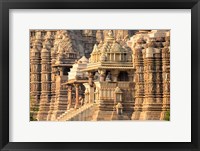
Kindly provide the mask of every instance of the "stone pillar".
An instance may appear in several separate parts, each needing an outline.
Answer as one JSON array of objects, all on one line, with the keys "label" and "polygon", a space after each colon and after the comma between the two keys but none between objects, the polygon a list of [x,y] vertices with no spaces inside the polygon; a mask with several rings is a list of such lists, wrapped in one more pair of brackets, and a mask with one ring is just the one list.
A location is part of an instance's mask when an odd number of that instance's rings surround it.
[{"label": "stone pillar", "polygon": [[67,109],[70,109],[71,108],[72,100],[72,86],[70,85],[68,85],[67,89],[68,87],[68,104]]},{"label": "stone pillar", "polygon": [[161,77],[162,72],[161,68],[162,62],[160,58],[161,57],[160,53],[161,53],[162,42],[160,42],[163,36],[164,37],[165,36],[164,32],[154,30],[149,33],[148,46],[145,50],[144,62],[145,70],[144,72],[147,77],[147,79],[145,82],[145,97],[143,103],[142,112],[140,116],[140,120],[159,120],[162,108],[162,81]]},{"label": "stone pillar", "polygon": [[112,80],[113,82],[117,82],[117,80],[119,72],[118,70],[111,70]]},{"label": "stone pillar", "polygon": [[55,65],[56,59],[56,51],[55,44],[54,46],[51,50],[51,72],[52,70],[51,77],[51,98],[49,110],[47,118],[47,120],[51,120],[51,117],[54,109],[55,97],[56,91],[55,93],[56,89],[56,68],[52,66]]},{"label": "stone pillar", "polygon": [[128,73],[128,75],[129,81],[133,81],[134,73],[134,71],[133,70],[129,70]]},{"label": "stone pillar", "polygon": [[[51,120],[55,120],[56,119],[62,114],[66,112],[67,108],[67,103],[68,105],[67,98],[66,89],[64,88],[62,84],[64,83],[62,82],[67,80],[66,77],[67,76],[64,76],[56,75],[56,92],[54,105],[54,109],[52,113]],[[60,74],[60,71],[62,67],[58,67],[58,71]]]},{"label": "stone pillar", "polygon": [[30,51],[30,91],[31,107],[30,111],[33,115],[34,120],[35,119],[37,115],[37,110],[36,112],[31,109],[36,108],[38,108],[40,100],[41,88],[41,73],[40,75],[41,69],[41,51],[42,47],[41,32],[36,30],[34,38],[33,36],[32,39],[32,44],[31,42],[32,47]]},{"label": "stone pillar", "polygon": [[62,77],[63,75],[63,68],[61,67],[59,67],[60,76]]},{"label": "stone pillar", "polygon": [[90,86],[93,86],[93,78],[94,76],[92,72],[90,72],[89,71],[88,76],[89,81],[88,81]]},{"label": "stone pillar", "polygon": [[75,107],[73,108],[77,109],[79,106],[79,84],[75,84],[76,94],[76,98]]},{"label": "stone pillar", "polygon": [[30,55],[31,73],[30,72],[31,78],[30,77],[31,91],[31,96],[34,96],[39,98],[41,89],[40,88],[41,82],[40,84],[41,79],[40,77],[41,67],[40,62],[41,58],[40,54],[41,55],[42,42],[41,39],[41,32],[36,32],[36,37],[32,44],[33,49],[32,47],[30,54]]},{"label": "stone pillar", "polygon": [[41,68],[42,66],[41,75],[41,96],[39,112],[38,111],[37,119],[41,121],[46,120],[47,120],[47,116],[48,114],[51,96],[51,66],[50,62],[51,62],[50,54],[51,46],[52,46],[51,39],[51,32],[47,32],[45,36],[45,40],[43,44],[43,48],[41,52]]},{"label": "stone pillar", "polygon": [[154,42],[152,41],[148,41],[148,49],[147,47],[144,53],[144,67],[145,81],[144,85],[145,93],[145,97],[143,102],[142,111],[140,115],[140,120],[149,120],[151,119],[151,115],[150,115],[149,111],[151,111],[151,105],[155,103],[155,94],[154,96],[155,90],[155,85],[154,80],[155,76],[154,71],[154,60],[153,56],[154,48],[153,49]]},{"label": "stone pillar", "polygon": [[135,97],[134,110],[131,118],[133,119],[131,120],[138,120],[140,119],[140,115],[142,110],[142,106],[144,98],[144,64],[143,55],[144,47],[146,47],[146,43],[145,38],[146,33],[140,32],[133,37],[129,43],[130,47],[131,46],[133,53],[133,65],[135,68],[134,80],[135,94],[134,92]]},{"label": "stone pillar", "polygon": [[[154,60],[155,64],[154,62],[155,78],[155,101],[157,105],[157,109],[156,110],[158,115],[155,116],[159,116],[157,118],[158,120],[159,118],[160,113],[162,109],[163,95],[163,90],[162,73],[162,54],[163,44],[165,41],[165,32],[163,32],[163,34],[156,35],[156,34],[153,35],[156,42],[155,41],[156,48],[154,48]],[[159,31],[155,32],[158,33],[158,32]]]},{"label": "stone pillar", "polygon": [[[88,73],[89,81],[89,88],[88,86],[89,94],[89,103],[93,103],[94,101],[94,89],[93,84],[94,86],[93,79],[94,76],[92,72],[90,72]],[[85,87],[85,84],[84,85]],[[87,87],[86,88],[87,90]]]},{"label": "stone pillar", "polygon": [[[53,48],[51,48],[51,72],[52,70],[51,79],[51,101],[49,109],[49,114],[48,112],[47,120],[51,120],[52,115],[55,107],[56,93],[56,82],[57,68],[55,67],[54,66],[56,62],[58,48],[58,44],[60,41],[60,37],[58,35],[60,31],[57,31],[53,38]],[[53,32],[52,35],[54,34]]]},{"label": "stone pillar", "polygon": [[[87,104],[89,101],[89,92],[87,87],[85,90],[85,102],[83,103]],[[85,86],[85,85],[84,84],[84,86]]]},{"label": "stone pillar", "polygon": [[119,87],[116,87],[114,93],[115,93],[114,100],[114,105],[117,105],[118,103],[122,103],[122,93],[123,93]]},{"label": "stone pillar", "polygon": [[166,34],[165,40],[166,40],[164,44],[164,48],[162,50],[162,59],[163,69],[162,67],[163,71],[163,101],[161,117],[160,119],[163,120],[168,120],[170,119],[166,119],[166,113],[169,112],[170,112],[170,34],[168,31]]},{"label": "stone pillar", "polygon": [[94,87],[90,87],[89,92],[89,103],[94,103]]},{"label": "stone pillar", "polygon": [[82,84],[85,86],[85,96],[86,94],[85,99],[86,103],[93,103],[94,101],[94,87],[92,87],[87,83]]},{"label": "stone pillar", "polygon": [[95,96],[95,101],[93,102],[98,103],[99,101],[99,88],[96,87]]}]

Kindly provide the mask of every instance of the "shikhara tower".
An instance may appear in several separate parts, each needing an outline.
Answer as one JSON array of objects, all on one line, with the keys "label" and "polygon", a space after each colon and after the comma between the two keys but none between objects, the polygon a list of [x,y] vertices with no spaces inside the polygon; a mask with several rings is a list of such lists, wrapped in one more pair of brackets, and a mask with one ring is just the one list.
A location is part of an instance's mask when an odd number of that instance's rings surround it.
[{"label": "shikhara tower", "polygon": [[31,112],[34,119],[42,121],[49,120],[53,121],[80,120],[164,120],[167,112],[170,110],[170,32],[167,30],[147,30],[139,31],[117,30],[76,30],[72,31],[66,30],[31,30],[30,41],[30,84],[31,106]]}]

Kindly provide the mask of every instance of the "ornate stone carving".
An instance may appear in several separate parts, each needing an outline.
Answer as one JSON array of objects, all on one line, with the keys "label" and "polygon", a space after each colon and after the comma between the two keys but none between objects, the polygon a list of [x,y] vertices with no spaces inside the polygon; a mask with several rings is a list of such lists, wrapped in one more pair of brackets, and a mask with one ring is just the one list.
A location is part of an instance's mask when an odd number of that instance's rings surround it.
[{"label": "ornate stone carving", "polygon": [[[113,103],[114,95],[114,89],[119,86],[122,91],[122,102],[123,112],[117,112],[119,117],[124,114],[132,114],[132,119],[136,120],[157,119],[164,119],[164,115],[167,110],[169,110],[170,92],[170,39],[169,32],[165,31],[158,31],[154,30],[150,31],[139,31],[129,40],[129,34],[124,30],[105,31],[101,30],[96,31],[90,30],[78,31],[68,31],[64,30],[56,31],[46,31],[31,31],[30,57],[31,85],[31,95],[36,96],[40,106],[38,114],[38,120],[56,120],[67,110],[69,102],[68,103],[69,95],[71,96],[72,105],[76,101],[76,105],[83,105],[87,102],[93,103],[95,99],[99,103],[99,111],[103,111],[105,110],[113,112],[113,108],[117,109]],[[78,89],[71,90],[71,94],[66,90],[66,86],[62,83],[66,83],[69,77],[67,75],[69,66],[75,63],[75,60],[79,58],[79,56],[84,54],[88,57],[91,55],[89,63],[91,66],[87,69],[91,69],[88,75],[89,83],[85,92],[85,101],[79,96],[75,96],[75,91]],[[118,81],[121,75],[126,77],[127,81]],[[79,86],[78,91],[81,96],[82,91]],[[74,80],[80,80],[79,76]],[[97,64],[98,68],[93,69]],[[95,94],[95,98],[91,96]],[[102,35],[105,34],[105,39]]]},{"label": "ornate stone carving", "polygon": [[[165,99],[166,94],[163,94],[163,85],[167,92],[169,89],[168,85],[163,82],[169,78],[165,78],[168,64],[166,65],[165,57],[169,57],[169,51],[168,49],[169,43],[166,39],[167,31],[155,30],[150,31],[140,31],[135,35],[131,38],[131,42],[128,42],[131,44],[132,50],[135,56],[133,62],[136,70],[135,75],[136,73],[135,80],[135,87],[136,91],[135,96],[135,104],[134,109],[135,111],[132,116],[132,119],[160,119],[161,115],[162,107],[162,102],[166,102]],[[144,83],[140,80],[141,72],[144,77]],[[153,105],[154,102],[160,102],[160,104]],[[142,86],[144,86],[144,92],[142,92]],[[143,67],[143,71],[142,73],[140,67]],[[156,107],[156,111],[151,110]],[[162,74],[164,75],[162,79]],[[141,54],[142,51],[142,56]]]}]

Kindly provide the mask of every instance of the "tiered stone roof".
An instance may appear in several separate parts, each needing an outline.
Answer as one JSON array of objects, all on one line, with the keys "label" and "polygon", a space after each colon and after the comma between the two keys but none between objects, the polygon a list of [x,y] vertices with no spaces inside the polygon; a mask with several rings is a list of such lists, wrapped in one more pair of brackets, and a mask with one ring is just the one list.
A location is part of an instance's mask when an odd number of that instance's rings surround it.
[{"label": "tiered stone roof", "polygon": [[89,62],[87,58],[84,56],[82,58],[78,60],[74,65],[73,63],[73,66],[70,70],[69,74],[68,72],[68,81],[73,80],[81,80],[86,79],[88,75],[86,74],[88,73],[82,72],[79,70],[86,69],[87,67],[87,63]]},{"label": "tiered stone roof", "polygon": [[71,36],[70,32],[65,30],[61,30],[56,32],[54,47],[52,52],[51,53],[52,56],[57,56],[53,61],[52,59],[52,63],[56,65],[61,65],[61,66],[67,63],[69,64],[72,60],[72,62],[76,59],[77,59],[79,53],[78,52],[76,46],[73,41]]},{"label": "tiered stone roof", "polygon": [[131,49],[123,45],[116,41],[111,30],[108,32],[108,36],[104,39],[106,40],[100,42],[98,45],[94,45],[93,52],[92,50],[91,56],[89,60],[88,69],[86,70],[95,69],[99,69],[112,67],[113,68],[123,68],[123,67],[127,68],[127,67],[132,69],[132,53]]}]

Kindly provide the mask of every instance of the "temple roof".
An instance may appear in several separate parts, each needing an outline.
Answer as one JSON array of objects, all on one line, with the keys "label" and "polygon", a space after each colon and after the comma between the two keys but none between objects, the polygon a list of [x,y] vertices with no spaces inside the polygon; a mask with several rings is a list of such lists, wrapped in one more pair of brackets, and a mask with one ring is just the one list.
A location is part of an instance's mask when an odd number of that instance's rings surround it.
[{"label": "temple roof", "polygon": [[85,68],[84,71],[94,70],[99,69],[133,69],[132,56],[132,52],[130,48],[125,46],[120,43],[116,41],[113,35],[113,33],[111,30],[108,32],[108,36],[106,36],[106,38],[97,45],[98,44],[95,44],[93,50],[89,59],[89,62],[86,70]]},{"label": "temple roof", "polygon": [[92,54],[93,53],[106,53],[117,52],[121,53],[126,52],[129,50],[125,48],[116,41],[111,30],[108,32],[108,36],[105,38],[104,42],[102,42],[97,46],[95,43],[93,50]]},{"label": "temple roof", "polygon": [[79,59],[78,62],[81,63],[88,63],[89,61],[85,56],[81,56],[83,57]]},{"label": "temple roof", "polygon": [[74,46],[72,41],[71,36],[69,32],[70,31],[63,30],[59,31],[55,34],[57,35],[57,40],[56,38],[57,45],[54,46],[57,47],[57,53],[76,53],[77,51],[76,47]]},{"label": "temple roof", "polygon": [[79,60],[74,63],[72,68],[70,68],[70,72],[68,74],[68,80],[85,80],[87,77],[87,73],[82,73],[84,72],[80,71],[87,68],[88,59],[84,56],[83,57],[79,59]]},{"label": "temple roof", "polygon": [[54,47],[52,49],[51,54],[52,56],[56,56],[56,58],[52,61],[54,65],[60,66],[62,64],[67,64],[71,59],[72,61],[76,60],[79,54],[77,47],[75,44],[73,39],[72,38],[73,33],[69,31],[65,30],[60,30],[58,31],[57,31],[55,36]]}]

